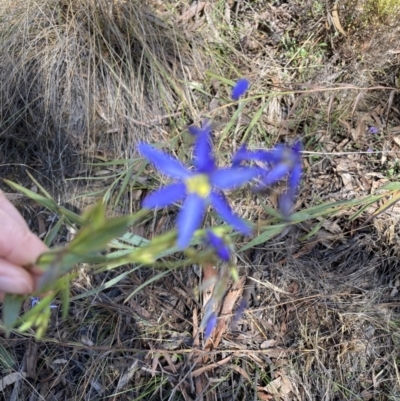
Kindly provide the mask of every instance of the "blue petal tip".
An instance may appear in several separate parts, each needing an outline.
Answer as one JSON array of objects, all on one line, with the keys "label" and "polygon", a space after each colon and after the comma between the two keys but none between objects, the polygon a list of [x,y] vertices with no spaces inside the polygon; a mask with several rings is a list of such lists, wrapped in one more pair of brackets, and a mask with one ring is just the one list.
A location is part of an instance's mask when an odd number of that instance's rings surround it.
[{"label": "blue petal tip", "polygon": [[244,78],[238,80],[232,90],[231,97],[233,100],[237,101],[240,97],[246,93],[249,88],[250,84],[248,80]]},{"label": "blue petal tip", "polygon": [[217,321],[217,316],[214,314],[216,313],[212,313],[209,318],[206,324],[205,330],[204,332],[204,336],[206,340],[209,339],[216,325]]}]

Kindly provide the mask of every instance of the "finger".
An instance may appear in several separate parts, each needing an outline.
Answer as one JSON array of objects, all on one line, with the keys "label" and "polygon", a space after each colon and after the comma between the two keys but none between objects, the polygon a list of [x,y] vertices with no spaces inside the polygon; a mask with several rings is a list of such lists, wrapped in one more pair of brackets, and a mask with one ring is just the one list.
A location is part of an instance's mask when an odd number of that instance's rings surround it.
[{"label": "finger", "polygon": [[0,210],[2,210],[8,215],[17,223],[25,227],[28,227],[27,224],[18,211],[11,203],[7,198],[4,193],[0,189]]},{"label": "finger", "polygon": [[[39,287],[39,284],[41,284],[40,280],[42,275],[44,274],[44,271],[40,270],[38,269],[40,268],[36,268],[31,270],[30,271],[33,281],[34,285],[34,291],[37,291]],[[46,295],[42,293],[41,296],[45,296]]]},{"label": "finger", "polygon": [[34,284],[33,277],[23,268],[14,264],[7,260],[0,259],[0,292],[18,294],[28,294],[34,291]]},{"label": "finger", "polygon": [[27,266],[34,263],[40,255],[48,250],[48,249],[42,241],[30,231],[26,224],[24,225],[17,224],[13,218],[0,209],[0,220],[1,224],[0,229],[0,258],[7,260],[15,265],[22,266]]}]

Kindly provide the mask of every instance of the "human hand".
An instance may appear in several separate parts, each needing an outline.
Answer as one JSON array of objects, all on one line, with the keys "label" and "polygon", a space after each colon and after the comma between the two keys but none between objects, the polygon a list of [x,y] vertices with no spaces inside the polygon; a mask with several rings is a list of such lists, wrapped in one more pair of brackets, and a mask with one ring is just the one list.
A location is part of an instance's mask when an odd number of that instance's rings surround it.
[{"label": "human hand", "polygon": [[41,270],[34,266],[30,267],[42,253],[48,251],[46,245],[34,234],[30,230],[28,226],[18,211],[7,199],[4,193],[0,189],[0,301],[4,298],[5,293],[22,294],[28,294],[34,292],[37,286],[38,279],[42,274]]}]

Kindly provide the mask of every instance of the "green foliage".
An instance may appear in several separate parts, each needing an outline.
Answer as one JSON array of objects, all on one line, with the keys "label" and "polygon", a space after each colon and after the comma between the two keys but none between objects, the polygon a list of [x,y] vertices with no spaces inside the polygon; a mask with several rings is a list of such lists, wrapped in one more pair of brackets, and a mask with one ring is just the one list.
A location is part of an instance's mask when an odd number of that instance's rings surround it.
[{"label": "green foliage", "polygon": [[364,7],[364,16],[369,23],[378,24],[387,24],[396,23],[400,15],[400,0],[366,0]]},{"label": "green foliage", "polygon": [[315,40],[313,32],[303,43],[298,43],[295,38],[291,37],[289,33],[285,33],[282,39],[282,46],[285,52],[287,59],[287,66],[298,68],[300,73],[307,72],[308,69],[313,68],[320,68],[323,63],[327,46],[327,44],[318,40]]},{"label": "green foliage", "polygon": [[[58,206],[45,191],[42,196],[8,181],[9,186],[19,190],[32,199],[58,213],[67,221],[74,221],[76,225],[81,227],[74,239],[63,248],[54,248],[40,257],[36,264],[44,271],[38,292],[47,294],[40,302],[20,317],[20,310],[25,298],[21,296],[7,295],[3,307],[3,328],[8,335],[14,329],[23,332],[34,329],[38,339],[45,334],[51,315],[50,304],[57,295],[61,294],[63,317],[67,316],[69,305],[69,283],[74,277],[73,270],[75,266],[84,263],[97,271],[113,269],[120,266],[132,263],[136,264],[133,271],[148,263],[163,270],[136,289],[126,298],[128,299],[146,285],[163,277],[172,269],[195,263],[215,262],[213,253],[208,250],[196,251],[192,248],[185,250],[185,258],[172,262],[165,258],[177,252],[175,245],[176,235],[175,229],[155,237],[150,241],[128,231],[129,227],[140,223],[148,214],[148,210],[142,210],[132,215],[122,217],[106,218],[105,203],[100,202],[82,216],[78,216]],[[283,220],[279,213],[264,205],[265,211],[270,215],[269,219],[259,224],[257,228],[258,235],[237,251],[241,252],[261,244],[278,235],[291,226],[309,220],[317,222],[303,240],[318,233],[321,224],[318,218],[332,216],[346,209],[357,208],[349,220],[355,219],[368,207],[379,201],[383,204],[376,214],[398,201],[400,183],[390,183],[382,188],[379,194],[360,199],[320,204],[293,214],[289,220]],[[122,274],[86,295],[92,295],[112,286],[125,277],[130,272]],[[199,230],[195,235],[192,245],[200,245],[204,230]],[[230,229],[223,225],[217,229],[220,235],[228,233]],[[230,274],[237,278],[236,267],[231,265]]]}]

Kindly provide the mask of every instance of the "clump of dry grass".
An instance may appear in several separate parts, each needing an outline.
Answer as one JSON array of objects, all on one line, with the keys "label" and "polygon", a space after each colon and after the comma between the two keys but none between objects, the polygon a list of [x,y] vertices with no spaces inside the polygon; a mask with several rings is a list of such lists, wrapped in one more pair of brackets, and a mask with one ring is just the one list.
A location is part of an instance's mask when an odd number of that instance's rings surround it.
[{"label": "clump of dry grass", "polygon": [[134,145],[140,139],[152,140],[159,139],[163,132],[158,125],[168,120],[169,116],[179,111],[183,112],[190,102],[188,93],[182,80],[195,78],[201,65],[201,59],[194,62],[188,42],[172,25],[160,19],[154,10],[139,1],[75,0],[30,0],[3,3],[0,8],[0,115],[2,136],[1,149],[8,161],[16,162],[18,154],[22,161],[56,172],[71,175],[76,168],[77,159],[72,157],[77,153],[102,152],[113,158],[128,157],[134,153]]}]

